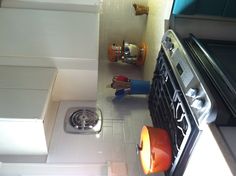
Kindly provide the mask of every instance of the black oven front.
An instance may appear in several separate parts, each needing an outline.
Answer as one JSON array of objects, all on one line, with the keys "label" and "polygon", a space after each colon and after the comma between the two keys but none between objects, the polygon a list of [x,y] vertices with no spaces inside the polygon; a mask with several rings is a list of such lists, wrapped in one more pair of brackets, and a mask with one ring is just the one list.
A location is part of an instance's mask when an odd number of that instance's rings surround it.
[{"label": "black oven front", "polygon": [[230,41],[219,41],[215,40],[197,39],[194,35],[190,34],[189,38],[184,39],[185,47],[198,69],[206,77],[203,77],[208,84],[217,102],[218,112],[215,122],[218,126],[236,126],[236,42]]},{"label": "black oven front", "polygon": [[[168,176],[176,176],[183,175],[186,166],[190,155],[196,141],[204,128],[205,124],[215,122],[226,125],[231,120],[229,120],[232,113],[229,113],[229,108],[223,103],[221,94],[215,87],[216,83],[211,81],[209,74],[203,66],[202,61],[198,59],[203,57],[203,55],[207,58],[209,54],[203,49],[202,52],[198,51],[202,46],[195,42],[194,38],[190,40],[181,40],[172,30],[168,30],[163,36],[161,44],[161,49],[158,56],[149,97],[149,108],[153,123],[155,127],[165,128],[169,133],[171,138],[173,151],[172,156],[172,164],[169,170],[164,173]],[[225,121],[219,120],[229,115]]]}]

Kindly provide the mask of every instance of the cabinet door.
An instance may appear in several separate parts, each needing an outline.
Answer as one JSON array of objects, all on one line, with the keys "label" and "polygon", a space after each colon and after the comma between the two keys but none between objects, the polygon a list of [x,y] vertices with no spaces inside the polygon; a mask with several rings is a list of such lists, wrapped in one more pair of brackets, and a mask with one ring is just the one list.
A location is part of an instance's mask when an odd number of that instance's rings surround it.
[{"label": "cabinet door", "polygon": [[[47,153],[47,148],[44,131],[42,120],[33,120],[35,119],[27,120],[22,120],[4,119],[6,120],[0,119],[0,155],[46,155]],[[0,160],[1,162],[1,157]]]},{"label": "cabinet door", "polygon": [[2,0],[2,2],[1,7],[12,8],[18,8],[33,9],[50,10],[54,10],[73,11],[88,12],[92,12],[94,13],[99,11],[99,6],[100,0],[75,0],[71,1],[65,0],[48,0],[44,1],[40,0]]},{"label": "cabinet door", "polygon": [[55,79],[56,74],[55,69],[51,68],[28,67],[6,66],[0,66],[0,118],[26,119],[34,119],[36,118],[43,119],[44,115],[45,107],[46,107],[51,94],[52,87]]},{"label": "cabinet door", "polygon": [[176,0],[174,1],[173,10],[173,14],[179,15],[182,14],[188,15],[195,14],[196,7],[197,1],[197,0]]},{"label": "cabinet door", "polygon": [[43,115],[44,111],[47,101],[48,97],[48,91],[46,90],[37,90],[17,89],[0,89],[0,120],[3,119],[43,119],[44,113]]},{"label": "cabinet door", "polygon": [[227,0],[221,0],[217,1],[213,0],[198,0],[196,8],[196,14],[206,15],[221,16],[222,16],[225,6]]},{"label": "cabinet door", "polygon": [[50,88],[52,81],[55,76],[55,69],[53,68],[49,68],[31,67],[11,66],[0,66],[0,90],[1,88],[20,89],[32,89],[47,90]]},{"label": "cabinet door", "polygon": [[196,14],[200,15],[213,16],[228,17],[235,18],[236,16],[236,10],[235,12],[236,5],[236,1],[234,0],[217,0],[219,1],[213,0],[176,0],[174,1],[173,10],[173,14],[180,15],[182,14],[187,15],[196,15]]},{"label": "cabinet door", "polygon": [[49,58],[58,58],[58,60],[65,58],[77,58],[97,60],[98,56],[99,23],[99,14],[91,13],[86,13],[72,12],[41,10],[22,9],[0,8],[0,22],[1,26],[0,31],[0,56],[18,57],[16,56],[27,58],[32,57],[32,59],[37,60],[37,58],[43,58],[46,60]]},{"label": "cabinet door", "polygon": [[236,1],[234,0],[227,0],[227,2],[224,9],[223,16],[228,17],[235,18],[236,16],[236,10],[235,12],[236,6]]},{"label": "cabinet door", "polygon": [[52,86],[54,82],[56,74],[55,69],[49,68],[27,67],[5,66],[0,66],[0,155],[47,155],[47,149],[46,136],[44,128],[44,120],[46,111],[51,94]]}]

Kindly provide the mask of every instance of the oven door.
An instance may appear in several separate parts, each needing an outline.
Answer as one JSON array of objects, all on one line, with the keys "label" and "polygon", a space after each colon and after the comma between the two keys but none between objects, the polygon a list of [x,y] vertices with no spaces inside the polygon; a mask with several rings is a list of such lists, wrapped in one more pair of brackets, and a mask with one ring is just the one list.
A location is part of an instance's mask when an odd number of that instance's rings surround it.
[{"label": "oven door", "polygon": [[168,171],[165,172],[165,175],[170,176],[178,176],[183,175],[190,154],[200,132],[192,115],[187,104],[179,86],[174,73],[169,62],[165,53],[162,48],[158,55],[157,63],[152,82],[151,90],[149,96],[149,108],[154,127],[163,128],[169,132],[171,139],[173,151],[172,156],[172,164]]},{"label": "oven door", "polygon": [[[217,93],[214,95],[218,97],[218,109],[224,108],[222,115],[218,116],[216,120],[216,124],[221,125],[236,126],[236,66],[236,42],[232,42],[209,40],[200,40],[191,34],[190,37],[185,40],[186,47],[189,52],[192,56],[193,60],[203,75],[207,75],[208,82],[211,82],[212,87],[211,89],[213,93],[215,88]],[[224,102],[224,104],[221,103]]]}]

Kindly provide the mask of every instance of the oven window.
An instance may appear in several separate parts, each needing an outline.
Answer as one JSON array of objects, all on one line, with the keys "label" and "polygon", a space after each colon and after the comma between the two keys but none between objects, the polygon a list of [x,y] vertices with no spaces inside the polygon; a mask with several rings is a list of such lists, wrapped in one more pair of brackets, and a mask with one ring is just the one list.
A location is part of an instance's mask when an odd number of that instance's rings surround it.
[{"label": "oven window", "polygon": [[215,56],[213,58],[216,63],[222,70],[227,77],[231,79],[230,82],[235,84],[236,80],[236,68],[235,70],[236,62],[236,58],[235,60],[236,54],[236,46],[228,45],[212,44],[211,43],[207,44],[207,46],[208,50],[212,53],[211,54]]},{"label": "oven window", "polygon": [[183,70],[179,63],[178,63],[176,67],[178,72],[180,75],[181,76],[183,72]]}]

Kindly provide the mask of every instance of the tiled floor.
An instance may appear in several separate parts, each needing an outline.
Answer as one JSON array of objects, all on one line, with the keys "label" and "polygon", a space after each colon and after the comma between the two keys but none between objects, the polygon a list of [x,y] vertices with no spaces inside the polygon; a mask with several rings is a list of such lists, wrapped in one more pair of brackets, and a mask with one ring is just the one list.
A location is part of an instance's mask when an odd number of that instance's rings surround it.
[{"label": "tiled floor", "polygon": [[160,45],[161,37],[164,32],[164,19],[168,14],[169,6],[173,0],[166,1],[156,0],[149,0],[148,3],[150,10],[147,18],[147,22],[143,36],[143,40],[148,44],[148,53],[146,63],[144,68],[136,67],[136,66],[119,63],[109,63],[107,59],[100,58],[99,67],[99,77],[97,101],[97,105],[102,109],[104,117],[104,121],[103,136],[109,136],[113,142],[112,155],[112,162],[125,162],[127,167],[127,176],[144,176],[140,164],[139,157],[136,153],[136,146],[139,142],[140,132],[143,125],[152,125],[151,118],[150,118],[147,104],[148,96],[127,96],[120,100],[116,100],[114,94],[116,90],[106,88],[106,85],[110,84],[113,76],[117,74],[125,75],[131,79],[144,79],[151,80],[152,75],[155,64],[155,60],[157,56]]}]

